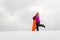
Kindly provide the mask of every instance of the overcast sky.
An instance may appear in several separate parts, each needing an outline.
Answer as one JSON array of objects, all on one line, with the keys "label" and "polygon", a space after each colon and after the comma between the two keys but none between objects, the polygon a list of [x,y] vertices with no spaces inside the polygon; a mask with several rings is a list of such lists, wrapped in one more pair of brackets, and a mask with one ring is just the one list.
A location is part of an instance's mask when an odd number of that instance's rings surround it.
[{"label": "overcast sky", "polygon": [[60,0],[0,0],[0,31],[6,31],[4,30],[9,31],[18,31],[16,30],[21,31],[31,31],[32,23],[32,18],[36,11],[37,12],[38,11],[40,13],[41,23],[45,25],[47,27],[44,29],[45,28],[40,28],[41,30],[60,30],[60,17],[59,19],[60,15]]}]

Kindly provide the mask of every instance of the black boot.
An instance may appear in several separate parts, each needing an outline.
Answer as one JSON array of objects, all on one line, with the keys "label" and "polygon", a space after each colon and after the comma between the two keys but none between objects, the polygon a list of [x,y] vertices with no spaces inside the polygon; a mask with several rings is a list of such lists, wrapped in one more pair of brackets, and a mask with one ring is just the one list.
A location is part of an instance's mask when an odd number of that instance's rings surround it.
[{"label": "black boot", "polygon": [[43,24],[44,29],[45,27],[45,25]]}]

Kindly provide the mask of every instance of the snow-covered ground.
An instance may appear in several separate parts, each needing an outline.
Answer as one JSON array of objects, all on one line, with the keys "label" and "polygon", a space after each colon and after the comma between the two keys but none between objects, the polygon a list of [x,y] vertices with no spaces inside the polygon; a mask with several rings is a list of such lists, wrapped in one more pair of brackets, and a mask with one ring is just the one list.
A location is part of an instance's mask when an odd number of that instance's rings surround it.
[{"label": "snow-covered ground", "polygon": [[13,31],[15,32],[11,31],[13,32],[0,32],[0,40],[60,40],[60,32],[58,31],[45,31],[35,32],[27,31],[29,32],[23,31]]},{"label": "snow-covered ground", "polygon": [[45,25],[47,27],[44,29],[45,28],[40,28],[40,30],[47,30],[47,31],[52,30],[60,30],[60,17],[59,19],[60,15],[60,0],[0,0],[0,31],[31,31],[32,23],[32,18],[36,11],[37,12],[38,11],[40,13],[41,23]]}]

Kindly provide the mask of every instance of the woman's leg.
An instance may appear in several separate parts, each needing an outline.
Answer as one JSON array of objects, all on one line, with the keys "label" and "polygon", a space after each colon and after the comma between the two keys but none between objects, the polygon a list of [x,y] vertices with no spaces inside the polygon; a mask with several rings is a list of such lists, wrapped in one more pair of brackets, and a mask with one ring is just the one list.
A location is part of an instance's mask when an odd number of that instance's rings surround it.
[{"label": "woman's leg", "polygon": [[38,32],[39,30],[38,23],[36,23],[36,28]]},{"label": "woman's leg", "polygon": [[44,24],[40,24],[38,25],[45,28],[45,25]]},{"label": "woman's leg", "polygon": [[36,28],[38,32],[39,30],[39,26],[44,27],[44,28],[46,27],[42,24],[38,23],[36,23]]}]

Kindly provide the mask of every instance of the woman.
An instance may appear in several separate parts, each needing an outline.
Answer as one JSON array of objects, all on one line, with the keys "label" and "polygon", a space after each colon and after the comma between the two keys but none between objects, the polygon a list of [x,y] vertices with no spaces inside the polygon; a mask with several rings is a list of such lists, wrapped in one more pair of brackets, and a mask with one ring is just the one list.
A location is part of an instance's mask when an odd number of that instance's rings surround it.
[{"label": "woman", "polygon": [[36,20],[36,28],[38,32],[39,30],[39,26],[40,26],[45,28],[45,26],[41,24],[40,23],[39,12],[37,12],[35,16],[34,15],[33,20]]}]

